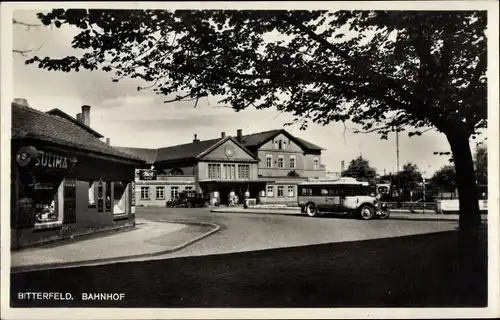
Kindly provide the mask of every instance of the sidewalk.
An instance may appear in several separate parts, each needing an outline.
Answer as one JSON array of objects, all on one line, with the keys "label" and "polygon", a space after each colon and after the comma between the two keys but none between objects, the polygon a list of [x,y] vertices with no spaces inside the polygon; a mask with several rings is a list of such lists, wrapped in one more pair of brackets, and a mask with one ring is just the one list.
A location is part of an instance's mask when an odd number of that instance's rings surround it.
[{"label": "sidewalk", "polygon": [[31,248],[11,252],[11,272],[19,272],[66,267],[71,267],[96,264],[131,261],[135,259],[160,255],[181,249],[221,229],[214,224],[198,223],[173,223],[136,219],[136,228],[132,230],[104,236],[98,236],[85,240],[77,241],[67,244],[62,244],[58,246],[51,246]]},{"label": "sidewalk", "polygon": [[[260,207],[250,207],[246,209],[242,207],[221,207],[210,210],[211,212],[220,213],[233,213],[268,214],[302,216],[306,216],[306,213],[301,213],[300,208],[296,207],[266,207],[262,206]],[[400,210],[392,209],[390,219],[399,220],[420,220],[443,221],[458,221],[458,214],[437,214],[433,211],[426,210],[426,214],[421,210],[416,210],[413,213],[409,210]],[[487,220],[487,215],[481,215],[482,220]]]}]

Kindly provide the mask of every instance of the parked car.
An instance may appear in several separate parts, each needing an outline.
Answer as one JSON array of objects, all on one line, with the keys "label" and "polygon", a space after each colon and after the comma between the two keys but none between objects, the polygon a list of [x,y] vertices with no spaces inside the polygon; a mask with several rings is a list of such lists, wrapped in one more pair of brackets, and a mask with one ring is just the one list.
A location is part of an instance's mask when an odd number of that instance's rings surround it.
[{"label": "parked car", "polygon": [[187,207],[187,208],[203,206],[208,206],[210,199],[210,195],[206,193],[200,193],[193,190],[185,190],[180,192],[177,198],[167,201],[166,206],[169,207]]}]

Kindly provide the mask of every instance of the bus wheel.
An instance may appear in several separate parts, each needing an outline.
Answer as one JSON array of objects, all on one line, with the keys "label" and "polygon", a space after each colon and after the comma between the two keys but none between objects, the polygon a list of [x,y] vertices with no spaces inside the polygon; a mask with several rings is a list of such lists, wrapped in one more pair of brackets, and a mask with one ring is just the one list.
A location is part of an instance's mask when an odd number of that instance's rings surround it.
[{"label": "bus wheel", "polygon": [[306,205],[306,212],[309,217],[314,217],[318,216],[318,212],[317,208],[314,203],[310,203]]},{"label": "bus wheel", "polygon": [[368,205],[362,205],[360,208],[359,215],[361,219],[365,220],[369,220],[373,218],[375,214],[375,209]]}]

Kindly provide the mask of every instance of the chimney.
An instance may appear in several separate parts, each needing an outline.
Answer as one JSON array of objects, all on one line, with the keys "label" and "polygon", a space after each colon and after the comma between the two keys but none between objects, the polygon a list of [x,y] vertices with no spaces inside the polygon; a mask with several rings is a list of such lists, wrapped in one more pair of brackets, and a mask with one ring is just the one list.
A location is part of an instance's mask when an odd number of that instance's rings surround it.
[{"label": "chimney", "polygon": [[341,162],[341,173],[344,171],[345,163],[343,159]]},{"label": "chimney", "polygon": [[76,116],[76,120],[83,123],[82,117],[82,113],[78,113]]},{"label": "chimney", "polygon": [[109,145],[110,145],[110,138],[106,138],[106,144]]},{"label": "chimney", "polygon": [[82,118],[82,122],[86,125],[90,127],[90,109],[91,107],[87,105],[83,105],[81,109],[82,109],[81,118]]},{"label": "chimney", "polygon": [[240,142],[242,141],[242,129],[238,129],[237,132],[237,141]]},{"label": "chimney", "polygon": [[226,133],[225,132],[221,132],[221,138],[225,138],[226,137]]},{"label": "chimney", "polygon": [[27,99],[21,98],[15,98],[13,102],[14,103],[25,107],[29,107],[29,105]]},{"label": "chimney", "polygon": [[197,134],[194,134],[194,137],[193,142],[198,142],[201,141],[197,138]]}]

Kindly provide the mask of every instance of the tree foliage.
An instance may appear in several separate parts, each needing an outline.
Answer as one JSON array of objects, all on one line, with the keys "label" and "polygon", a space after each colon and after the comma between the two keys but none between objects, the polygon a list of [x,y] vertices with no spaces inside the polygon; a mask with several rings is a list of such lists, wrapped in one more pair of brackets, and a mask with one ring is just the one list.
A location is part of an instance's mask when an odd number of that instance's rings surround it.
[{"label": "tree foliage", "polygon": [[487,165],[488,161],[487,156],[488,158],[487,151],[487,146],[484,144],[478,144],[476,150],[474,159],[475,161],[475,170],[477,183],[483,185],[487,185],[488,183],[488,170]]},{"label": "tree foliage", "polygon": [[422,175],[418,168],[418,166],[410,162],[408,162],[403,166],[403,170],[396,175],[396,179],[399,179],[400,188],[406,190],[415,190],[419,185],[422,181]]},{"label": "tree foliage", "polygon": [[[485,74],[486,52],[486,12],[447,12],[361,11],[238,11],[204,10],[194,11],[56,9],[47,14],[38,14],[42,23],[59,27],[66,24],[82,29],[71,45],[85,53],[60,59],[35,57],[27,61],[45,69],[67,71],[85,69],[113,72],[115,82],[124,77],[140,78],[152,84],[151,89],[164,96],[186,92],[173,99],[195,99],[210,95],[224,97],[221,101],[239,111],[253,105],[256,109],[273,107],[293,114],[300,120],[321,123],[350,120],[363,126],[365,130],[373,130],[377,124],[384,124],[383,128],[375,130],[384,135],[393,128],[408,125],[417,127],[432,126],[443,132],[447,123],[459,123],[469,134],[486,125]],[[284,35],[276,40],[271,40],[274,33]]]},{"label": "tree foliage", "polygon": [[48,13],[37,15],[43,24],[59,26],[68,25],[81,29],[71,45],[82,54],[66,57],[37,57],[27,60],[28,64],[36,63],[40,68],[57,71],[101,70],[112,73],[115,83],[124,77],[143,79],[148,84],[147,88],[168,97],[167,101],[196,100],[209,96],[217,96],[220,104],[226,104],[237,111],[252,107],[259,109],[272,108],[292,114],[305,129],[309,121],[324,125],[329,123],[350,121],[362,127],[360,132],[377,132],[385,139],[390,131],[412,128],[408,135],[420,135],[422,128],[433,128],[445,134],[449,142],[457,170],[461,212],[460,224],[477,226],[480,221],[476,192],[469,191],[477,188],[469,140],[487,125],[486,35],[487,11],[338,11],[178,10],[174,11],[152,10],[114,10],[56,9]]},{"label": "tree foliage", "polygon": [[443,191],[449,192],[453,192],[457,189],[456,174],[455,167],[452,165],[445,165],[435,172],[433,176],[431,177],[430,182],[431,185]]},{"label": "tree foliage", "polygon": [[356,180],[369,181],[373,181],[376,176],[376,170],[369,165],[369,161],[365,159],[361,156],[360,156],[352,160],[351,161],[348,167],[345,171],[341,173],[343,177],[350,177],[358,179]]}]

